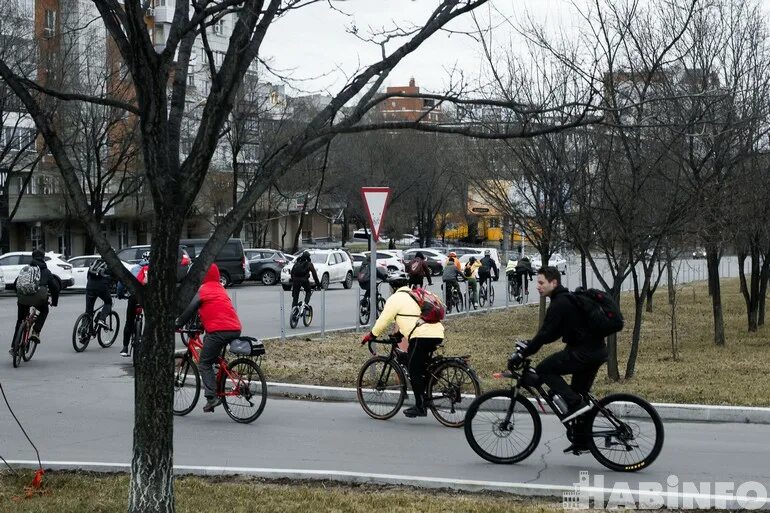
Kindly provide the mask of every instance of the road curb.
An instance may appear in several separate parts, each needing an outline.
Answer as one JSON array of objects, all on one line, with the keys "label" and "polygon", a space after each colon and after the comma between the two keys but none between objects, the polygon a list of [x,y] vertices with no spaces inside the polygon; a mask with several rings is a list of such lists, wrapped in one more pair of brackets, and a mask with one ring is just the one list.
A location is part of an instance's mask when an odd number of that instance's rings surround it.
[{"label": "road curb", "polygon": [[[672,403],[652,403],[664,421],[733,423],[770,424],[770,408],[755,407],[676,404]],[[268,395],[282,397],[298,397],[303,399],[348,402],[357,402],[356,389],[352,388],[268,382]],[[411,392],[405,401],[410,404]]]}]

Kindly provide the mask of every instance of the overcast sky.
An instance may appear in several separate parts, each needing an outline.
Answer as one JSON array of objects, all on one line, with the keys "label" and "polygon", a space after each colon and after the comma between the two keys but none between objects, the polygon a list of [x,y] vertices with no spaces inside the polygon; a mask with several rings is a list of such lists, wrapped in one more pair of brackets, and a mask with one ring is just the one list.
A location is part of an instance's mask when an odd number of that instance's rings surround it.
[{"label": "overcast sky", "polygon": [[[352,0],[336,3],[351,16],[336,13],[325,3],[316,4],[291,14],[274,25],[265,40],[261,55],[270,58],[272,66],[297,79],[312,79],[296,83],[306,90],[336,92],[345,84],[345,75],[350,76],[359,68],[377,61],[380,54],[379,47],[359,40],[346,30],[355,25],[359,35],[368,34],[373,29],[422,24],[437,5],[437,0]],[[406,85],[412,76],[423,89],[439,92],[449,81],[450,70],[455,67],[462,69],[466,77],[479,75],[483,60],[480,46],[463,34],[449,34],[444,32],[435,34],[414,53],[403,60],[387,80],[385,85]],[[499,44],[507,46],[510,37],[515,37],[508,24],[502,23],[502,15],[519,18],[527,14],[550,27],[569,25],[570,2],[563,0],[493,0],[475,12],[486,23],[491,20],[498,25],[494,35]],[[453,30],[470,30],[474,27],[472,19],[456,20],[448,27]]]}]

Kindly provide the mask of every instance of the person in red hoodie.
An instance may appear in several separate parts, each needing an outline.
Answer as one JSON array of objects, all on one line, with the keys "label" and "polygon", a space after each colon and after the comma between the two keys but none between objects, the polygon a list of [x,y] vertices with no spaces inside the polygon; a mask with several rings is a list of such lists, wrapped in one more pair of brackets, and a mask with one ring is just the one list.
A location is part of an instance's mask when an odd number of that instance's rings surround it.
[{"label": "person in red hoodie", "polygon": [[184,326],[191,317],[198,311],[205,334],[199,364],[200,373],[204,387],[204,394],[207,400],[206,404],[203,409],[204,412],[213,412],[215,407],[221,403],[221,398],[216,395],[216,379],[213,366],[219,356],[227,345],[240,336],[242,327],[237,314],[227,293],[220,282],[220,273],[216,264],[212,264],[207,273],[200,288],[188,306],[176,321],[177,328]]}]

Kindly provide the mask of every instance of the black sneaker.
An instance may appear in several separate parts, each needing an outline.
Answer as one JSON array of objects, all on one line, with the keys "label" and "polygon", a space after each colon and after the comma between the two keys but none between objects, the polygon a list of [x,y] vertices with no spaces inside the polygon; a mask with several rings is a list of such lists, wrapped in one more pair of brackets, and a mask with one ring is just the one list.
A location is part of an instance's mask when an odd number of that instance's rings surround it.
[{"label": "black sneaker", "polygon": [[203,408],[203,411],[208,413],[214,411],[215,407],[220,405],[222,401],[221,402],[221,398],[217,397],[212,397],[214,398],[207,398],[207,401]]},{"label": "black sneaker", "polygon": [[590,452],[590,448],[589,448],[587,443],[578,443],[573,443],[562,452],[567,453],[572,453],[576,455],[586,452]]},{"label": "black sneaker", "polygon": [[404,415],[410,418],[419,417],[423,417],[427,416],[427,410],[423,407],[414,406],[404,410]]}]

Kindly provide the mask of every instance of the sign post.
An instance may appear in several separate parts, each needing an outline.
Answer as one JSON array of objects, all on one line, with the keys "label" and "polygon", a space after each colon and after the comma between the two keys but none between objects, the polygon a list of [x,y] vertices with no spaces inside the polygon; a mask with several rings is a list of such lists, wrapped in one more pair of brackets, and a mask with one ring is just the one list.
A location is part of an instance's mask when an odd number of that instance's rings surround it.
[{"label": "sign post", "polygon": [[370,271],[369,296],[370,326],[373,327],[378,313],[377,308],[377,291],[376,287],[377,273],[377,250],[376,243],[379,239],[379,234],[386,211],[391,190],[387,187],[362,187],[361,192],[364,204],[367,210],[370,228],[370,262],[369,267]]}]

